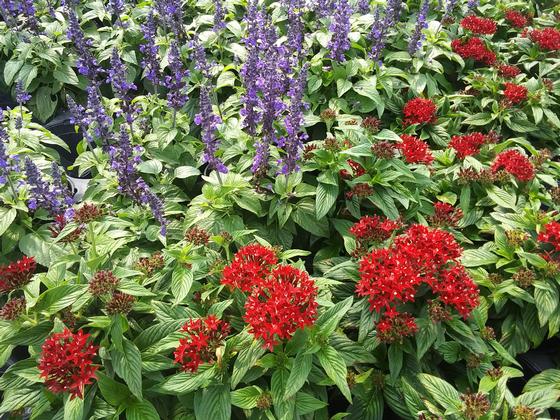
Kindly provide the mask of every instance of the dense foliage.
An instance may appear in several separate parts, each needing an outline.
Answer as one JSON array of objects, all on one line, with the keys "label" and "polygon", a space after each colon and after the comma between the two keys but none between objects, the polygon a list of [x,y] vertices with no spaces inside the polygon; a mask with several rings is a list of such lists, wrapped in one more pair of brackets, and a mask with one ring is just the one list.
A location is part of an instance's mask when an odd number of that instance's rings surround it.
[{"label": "dense foliage", "polygon": [[[495,0],[334,0],[262,2],[255,0],[107,0],[0,0],[0,92],[4,92],[0,121],[0,349],[2,413],[34,419],[382,419],[549,419],[560,406],[560,370],[554,365],[529,379],[519,356],[556,338],[560,331],[560,147],[560,6],[552,2]],[[66,117],[71,130],[57,137],[50,128]],[[87,188],[75,194],[76,177],[86,179]],[[67,139],[78,134],[77,146]]]}]

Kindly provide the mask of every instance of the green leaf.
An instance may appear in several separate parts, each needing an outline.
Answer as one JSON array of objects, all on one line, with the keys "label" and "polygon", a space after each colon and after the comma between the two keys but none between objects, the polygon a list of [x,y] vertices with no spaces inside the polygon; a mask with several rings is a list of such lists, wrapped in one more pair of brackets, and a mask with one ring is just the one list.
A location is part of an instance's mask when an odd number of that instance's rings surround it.
[{"label": "green leaf", "polygon": [[55,79],[65,84],[75,85],[79,85],[79,80],[74,71],[69,65],[64,65],[54,70],[53,75]]},{"label": "green leaf", "polygon": [[66,397],[64,407],[64,420],[82,420],[83,416],[84,406],[84,400],[81,398],[72,398]]},{"label": "green leaf", "polygon": [[421,322],[419,321],[418,325],[419,327],[417,335],[416,333],[417,351],[417,356],[420,360],[432,345],[435,341],[437,337],[437,329],[436,325],[432,321],[419,323]]},{"label": "green leaf", "polygon": [[196,373],[182,372],[168,377],[160,383],[155,386],[151,390],[158,393],[166,395],[184,395],[192,392],[207,384],[211,378],[215,377],[216,371],[211,367],[206,367],[206,370],[201,366]]},{"label": "green leaf", "polygon": [[39,296],[34,308],[37,312],[44,311],[52,314],[70,306],[81,296],[82,296],[87,289],[88,285],[61,285],[47,290]]},{"label": "green leaf", "polygon": [[469,267],[475,267],[494,264],[498,261],[499,257],[495,254],[485,249],[474,249],[464,250],[461,260],[464,266]]},{"label": "green leaf", "polygon": [[346,314],[351,307],[353,302],[353,297],[351,296],[340,302],[339,302],[328,309],[323,313],[321,315],[316,322],[314,327],[317,332],[327,337],[333,332],[334,332],[343,316]]},{"label": "green leaf", "polygon": [[259,387],[255,386],[251,386],[236,390],[231,392],[231,404],[235,406],[239,407],[243,409],[250,409],[255,408],[260,397],[262,393],[262,391]]},{"label": "green leaf", "polygon": [[388,360],[389,364],[390,376],[392,380],[397,380],[398,376],[401,371],[403,364],[403,351],[401,347],[393,344],[389,346],[388,353]]},{"label": "green leaf", "polygon": [[194,167],[190,166],[181,166],[176,168],[175,167],[174,176],[176,178],[183,179],[200,175],[200,170]]},{"label": "green leaf", "polygon": [[560,390],[550,389],[538,389],[540,390],[530,391],[525,393],[519,396],[516,400],[516,405],[523,405],[541,411],[547,409],[551,407],[557,402],[560,397]]},{"label": "green leaf", "polygon": [[195,396],[194,405],[194,411],[197,419],[227,420],[231,420],[231,398],[229,388],[225,385],[215,385],[197,392]]},{"label": "green leaf", "polygon": [[303,392],[298,392],[296,395],[295,406],[298,414],[303,415],[308,414],[325,407],[329,404],[316,398],[307,393]]},{"label": "green leaf", "polygon": [[105,373],[96,372],[97,383],[103,397],[107,402],[113,406],[117,407],[123,404],[128,400],[132,398],[132,396],[128,388],[123,384],[118,382],[104,374]]},{"label": "green leaf", "polygon": [[316,196],[316,202],[315,206],[317,219],[322,219],[326,215],[336,202],[338,195],[339,190],[338,185],[320,183],[317,185]]},{"label": "green leaf", "polygon": [[155,294],[133,280],[124,278],[121,278],[117,287],[117,290],[130,295],[135,296],[155,296]]},{"label": "green leaf", "polygon": [[234,364],[231,380],[231,385],[233,389],[239,384],[247,372],[254,366],[257,361],[265,352],[260,341],[256,340],[253,340],[249,347],[245,348],[239,352]]},{"label": "green leaf", "polygon": [[129,405],[126,410],[126,420],[159,420],[160,417],[156,409],[150,401],[146,400],[137,401]]},{"label": "green leaf", "polygon": [[313,355],[311,354],[307,354],[302,350],[300,350],[295,357],[287,382],[284,398],[286,400],[298,392],[306,382],[312,367]]},{"label": "green leaf", "polygon": [[492,201],[498,205],[503,207],[508,208],[515,210],[516,208],[516,203],[517,199],[515,195],[512,195],[501,189],[496,186],[492,186],[486,189],[486,191],[488,196]]},{"label": "green leaf", "polygon": [[137,347],[129,340],[123,337],[123,351],[114,350],[111,354],[115,371],[125,382],[134,396],[141,400],[142,400],[142,376],[141,371],[142,365],[141,354]]},{"label": "green leaf", "polygon": [[347,381],[347,371],[345,362],[341,355],[331,346],[326,346],[316,353],[320,363],[328,377],[333,380],[341,392],[349,402],[352,402],[352,396]]},{"label": "green leaf", "polygon": [[5,83],[9,86],[12,85],[15,80],[15,77],[21,68],[23,66],[24,62],[19,60],[10,60],[5,64],[4,71],[4,79]]},{"label": "green leaf", "polygon": [[25,329],[21,330],[15,334],[1,340],[0,344],[4,344],[28,346],[42,344],[45,339],[49,334],[53,328],[54,325],[52,321],[44,321],[32,327]]},{"label": "green leaf", "polygon": [[556,369],[548,369],[532,377],[526,384],[523,389],[523,392],[527,392],[551,388],[556,389],[560,389],[560,370]]},{"label": "green leaf", "polygon": [[433,398],[436,401],[447,410],[458,410],[461,406],[461,402],[459,397],[459,393],[454,387],[444,380],[428,374],[421,373],[417,376],[421,383]]},{"label": "green leaf", "polygon": [[486,125],[492,121],[493,119],[492,115],[488,113],[479,113],[471,116],[467,118],[462,121],[462,124],[466,124],[470,125],[481,126]]},{"label": "green leaf", "polygon": [[225,71],[218,76],[216,83],[216,89],[219,89],[223,87],[230,86],[234,86],[235,84],[236,77],[234,73],[230,71]]},{"label": "green leaf", "polygon": [[556,309],[560,300],[560,295],[555,284],[551,282],[545,282],[545,288],[535,287],[534,292],[534,296],[540,325],[544,326],[548,321]]},{"label": "green leaf", "polygon": [[47,399],[42,390],[35,390],[23,388],[19,389],[15,389],[7,390],[4,394],[2,404],[0,407],[0,413],[4,413],[19,410],[25,407],[31,407],[42,402],[44,403]]},{"label": "green leaf", "polygon": [[171,286],[171,290],[174,297],[174,304],[176,305],[182,301],[188,294],[192,286],[194,279],[192,270],[188,269],[182,265],[178,264],[175,268],[172,274]]},{"label": "green leaf", "polygon": [[339,79],[336,81],[337,89],[337,95],[339,98],[343,96],[348,90],[352,88],[352,83],[350,80],[344,79]]},{"label": "green leaf", "polygon": [[17,213],[16,209],[12,208],[6,209],[8,208],[0,207],[0,236],[8,229],[15,219],[17,215]]},{"label": "green leaf", "polygon": [[163,167],[162,163],[158,160],[150,160],[142,162],[137,166],[138,171],[149,174],[158,174],[162,171]]}]

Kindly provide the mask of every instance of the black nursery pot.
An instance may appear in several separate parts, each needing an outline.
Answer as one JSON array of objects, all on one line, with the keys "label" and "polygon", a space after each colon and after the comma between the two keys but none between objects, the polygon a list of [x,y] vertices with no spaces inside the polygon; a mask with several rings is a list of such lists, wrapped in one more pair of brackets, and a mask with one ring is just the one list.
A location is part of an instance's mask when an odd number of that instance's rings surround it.
[{"label": "black nursery pot", "polygon": [[52,146],[59,154],[61,159],[61,163],[67,173],[73,177],[78,177],[78,169],[73,169],[69,170],[68,167],[73,165],[78,156],[77,147],[84,137],[80,132],[76,132],[75,127],[70,121],[70,116],[67,112],[59,115],[45,125],[45,128],[63,140],[68,146],[70,150],[69,151],[57,146]]}]

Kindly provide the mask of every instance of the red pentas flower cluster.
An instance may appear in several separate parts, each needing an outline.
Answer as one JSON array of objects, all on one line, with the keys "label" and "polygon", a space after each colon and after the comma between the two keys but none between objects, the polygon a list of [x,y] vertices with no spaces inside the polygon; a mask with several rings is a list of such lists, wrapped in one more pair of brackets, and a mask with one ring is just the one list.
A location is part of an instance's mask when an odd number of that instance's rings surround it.
[{"label": "red pentas flower cluster", "polygon": [[434,123],[436,120],[437,107],[433,101],[429,99],[419,98],[414,98],[406,103],[403,109],[404,118],[403,122],[405,126],[416,124],[425,124]]},{"label": "red pentas flower cluster", "polygon": [[364,216],[349,229],[349,231],[359,242],[380,242],[390,238],[393,232],[402,227],[402,222],[383,218],[377,215],[373,216]]},{"label": "red pentas flower cluster", "polygon": [[434,204],[434,214],[428,218],[430,225],[440,227],[446,226],[455,227],[463,216],[463,213],[461,209],[454,207],[448,203],[438,202]]},{"label": "red pentas flower cluster", "polygon": [[434,159],[430,150],[428,146],[425,142],[418,138],[410,135],[402,134],[400,136],[403,141],[396,146],[401,152],[407,162],[412,164],[419,163],[430,165]]},{"label": "red pentas flower cluster", "polygon": [[235,255],[233,260],[229,265],[224,268],[221,283],[228,286],[231,289],[237,288],[244,292],[248,292],[261,283],[269,274],[273,266],[277,264],[278,259],[274,250],[259,244],[251,244],[241,248]]},{"label": "red pentas flower cluster", "polygon": [[376,249],[362,258],[359,269],[361,277],[356,288],[357,295],[368,297],[371,311],[393,310],[400,303],[414,301],[417,290],[422,284],[426,284],[443,302],[455,308],[463,317],[467,317],[478,304],[478,288],[466,272],[459,260],[463,250],[449,232],[420,225],[412,225],[404,234],[396,237],[392,245],[385,249]]},{"label": "red pentas flower cluster", "polygon": [[497,66],[498,72],[502,77],[509,78],[513,78],[522,73],[521,72],[521,71],[517,66],[504,64],[501,64]]},{"label": "red pentas flower cluster", "polygon": [[533,30],[529,32],[529,38],[538,45],[541,50],[550,51],[560,51],[560,30],[553,28],[546,28],[541,30],[537,29]]},{"label": "red pentas flower cluster", "polygon": [[203,318],[193,319],[184,324],[181,331],[186,335],[180,339],[179,344],[174,353],[175,362],[181,365],[181,369],[184,371],[196,372],[202,363],[213,363],[216,358],[216,351],[223,343],[230,331],[230,327],[228,323],[217,318],[213,314]]},{"label": "red pentas flower cluster", "polygon": [[297,330],[313,324],[315,320],[318,305],[316,301],[317,289],[313,281],[306,272],[289,265],[278,265],[271,273],[248,297],[245,306],[245,314],[244,319],[249,325],[251,334],[264,340],[264,346],[271,350],[281,340],[289,339]]},{"label": "red pentas flower cluster", "polygon": [[494,52],[487,48],[483,40],[477,37],[472,37],[467,40],[456,39],[452,41],[451,46],[453,51],[461,56],[462,58],[467,59],[471,58],[475,61],[488,65],[493,65],[496,61],[496,55]]},{"label": "red pentas flower cluster", "polygon": [[453,136],[449,144],[449,146],[453,148],[456,151],[457,155],[460,159],[464,159],[465,157],[475,155],[479,153],[482,146],[488,142],[487,136],[479,132],[475,132],[469,134],[457,136]]},{"label": "red pentas flower cluster", "polygon": [[418,328],[413,317],[407,313],[399,313],[393,310],[388,310],[376,325],[377,336],[380,341],[384,343],[390,344],[398,342],[402,343],[405,337],[413,336],[417,332]]},{"label": "red pentas flower cluster", "polygon": [[460,25],[465,29],[475,34],[481,34],[490,35],[495,33],[497,29],[497,25],[495,21],[491,19],[479,17],[474,15],[470,15],[462,19]]},{"label": "red pentas flower cluster", "polygon": [[96,354],[97,347],[87,341],[91,334],[84,334],[81,329],[75,334],[66,328],[63,332],[53,334],[44,342],[39,363],[40,376],[45,379],[45,384],[49,390],[55,393],[69,392],[72,398],[78,397],[82,398],[84,393],[84,387],[92,382],[95,377],[95,371],[99,368],[93,364],[93,359]]},{"label": "red pentas flower cluster", "polygon": [[553,246],[554,250],[560,252],[560,223],[554,221],[547,223],[544,227],[542,232],[540,232],[537,238],[539,242],[545,243],[549,244]]},{"label": "red pentas flower cluster", "polygon": [[24,256],[23,258],[8,265],[0,265],[0,293],[5,293],[22,287],[29,282],[36,269],[36,263],[33,257]]},{"label": "red pentas flower cluster", "polygon": [[528,158],[516,150],[506,150],[497,155],[497,156],[491,167],[492,173],[496,173],[501,170],[504,170],[515,177],[520,181],[529,181],[535,177],[535,168]]},{"label": "red pentas flower cluster", "polygon": [[527,99],[528,91],[526,87],[513,83],[507,82],[504,85],[504,97],[508,104],[515,105],[521,103]]},{"label": "red pentas flower cluster", "polygon": [[519,29],[524,28],[529,22],[529,18],[520,12],[515,10],[509,9],[505,12],[505,20],[512,26]]}]

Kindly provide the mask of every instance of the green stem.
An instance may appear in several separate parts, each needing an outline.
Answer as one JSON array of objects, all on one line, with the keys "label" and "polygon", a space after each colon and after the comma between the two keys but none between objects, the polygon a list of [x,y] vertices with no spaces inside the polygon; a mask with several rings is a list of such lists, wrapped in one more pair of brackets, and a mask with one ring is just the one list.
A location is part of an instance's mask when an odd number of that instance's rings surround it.
[{"label": "green stem", "polygon": [[97,255],[95,237],[94,225],[95,224],[91,223],[88,225],[88,229],[90,237],[91,244],[91,248],[90,248],[92,252],[94,257],[98,256]]}]

